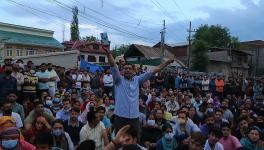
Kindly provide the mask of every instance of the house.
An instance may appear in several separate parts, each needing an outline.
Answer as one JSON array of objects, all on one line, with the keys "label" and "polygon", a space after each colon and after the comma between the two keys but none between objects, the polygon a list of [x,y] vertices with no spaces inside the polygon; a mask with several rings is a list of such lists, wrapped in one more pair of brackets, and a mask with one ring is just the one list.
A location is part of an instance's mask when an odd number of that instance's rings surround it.
[{"label": "house", "polygon": [[221,73],[227,76],[230,76],[235,74],[239,74],[245,76],[243,77],[248,76],[250,69],[249,65],[248,64],[248,56],[252,55],[251,54],[238,50],[231,49],[217,48],[209,48],[208,53],[209,64],[207,66],[207,71],[210,72]]},{"label": "house", "polygon": [[98,41],[66,41],[62,43],[65,47],[65,51],[76,50],[80,51],[79,52],[79,59],[85,60],[89,62],[89,63],[93,63],[103,65],[103,66],[107,65],[108,61],[108,59],[106,53],[102,48],[102,46],[100,42]]},{"label": "house", "polygon": [[264,41],[260,40],[255,40],[253,41],[248,41],[240,42],[239,47],[239,49],[245,52],[252,54],[250,58],[249,59],[249,64],[252,66],[251,71],[253,76],[258,75],[264,74]]},{"label": "house", "polygon": [[5,58],[12,58],[16,59],[20,57],[26,56],[30,56],[55,52],[62,52],[63,50],[63,45],[55,39],[53,37],[54,31],[47,30],[29,27],[11,24],[5,23],[0,22],[0,63],[1,61],[2,63]]},{"label": "house", "polygon": [[[183,43],[168,44],[164,44],[164,47],[169,50],[169,51],[175,55],[175,57],[186,64],[187,64],[188,56],[188,43],[186,42],[181,42]],[[160,42],[156,44],[152,47],[159,48],[160,48]]]},{"label": "house", "polygon": [[[161,63],[161,59],[163,56],[162,52],[160,48],[153,47],[142,45],[136,44],[132,44],[124,55],[124,59],[128,62],[136,64],[148,65],[152,66],[156,66],[160,64]],[[164,58],[173,58],[175,59],[174,63],[171,64],[171,66],[173,66],[181,68],[185,68],[185,65],[172,54],[169,50],[165,49],[164,52]]]}]

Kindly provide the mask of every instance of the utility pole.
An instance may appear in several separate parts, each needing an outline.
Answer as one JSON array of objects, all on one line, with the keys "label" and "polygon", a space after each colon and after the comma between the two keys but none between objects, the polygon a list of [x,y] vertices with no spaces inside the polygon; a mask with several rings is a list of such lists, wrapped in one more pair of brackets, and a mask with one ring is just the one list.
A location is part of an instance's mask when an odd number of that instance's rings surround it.
[{"label": "utility pole", "polygon": [[161,52],[162,55],[161,57],[163,61],[164,59],[164,52],[165,38],[165,28],[166,30],[165,25],[165,20],[163,20],[163,27],[160,33],[161,33],[161,44],[160,42],[161,45],[160,46],[162,54]]},{"label": "utility pole", "polygon": [[65,38],[65,24],[63,23],[62,36],[62,42],[64,42]]},{"label": "utility pole", "polygon": [[102,0],[101,0],[101,7],[102,9],[104,5],[104,1]]},{"label": "utility pole", "polygon": [[191,54],[191,48],[192,44],[191,41],[192,43],[191,34],[192,32],[196,32],[196,30],[192,30],[191,20],[189,23],[189,29],[187,31],[189,34],[188,38],[187,36],[188,42],[188,55],[187,66],[190,71]]}]

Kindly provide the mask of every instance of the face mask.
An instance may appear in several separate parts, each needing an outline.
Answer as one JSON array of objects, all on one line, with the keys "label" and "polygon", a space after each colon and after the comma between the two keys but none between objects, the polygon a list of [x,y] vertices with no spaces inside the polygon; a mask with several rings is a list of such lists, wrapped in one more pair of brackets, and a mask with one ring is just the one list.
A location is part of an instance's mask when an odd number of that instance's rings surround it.
[{"label": "face mask", "polygon": [[155,120],[147,120],[147,124],[150,126],[155,126]]},{"label": "face mask", "polygon": [[206,110],[210,113],[213,113],[214,111],[214,109],[213,108],[209,108]]},{"label": "face mask", "polygon": [[11,149],[17,146],[18,142],[18,139],[14,139],[16,140],[3,140],[2,143],[2,147],[7,149]]},{"label": "face mask", "polygon": [[5,74],[8,76],[12,74],[12,71],[8,70],[7,71],[6,69]]},{"label": "face mask", "polygon": [[174,134],[172,133],[166,133],[164,136],[165,139],[168,140],[172,140],[174,136]]},{"label": "face mask", "polygon": [[46,103],[47,106],[52,106],[53,105],[52,100],[47,100]]},{"label": "face mask", "polygon": [[178,118],[179,125],[180,124],[185,124],[186,121],[184,119],[180,118]]},{"label": "face mask", "polygon": [[9,110],[5,110],[4,113],[6,115],[11,115],[12,113],[12,109],[7,109]]},{"label": "face mask", "polygon": [[69,109],[64,109],[65,112],[70,112],[71,108],[67,108]]},{"label": "face mask", "polygon": [[63,130],[57,129],[53,129],[52,132],[53,135],[59,137],[57,136],[61,136],[63,134]]}]

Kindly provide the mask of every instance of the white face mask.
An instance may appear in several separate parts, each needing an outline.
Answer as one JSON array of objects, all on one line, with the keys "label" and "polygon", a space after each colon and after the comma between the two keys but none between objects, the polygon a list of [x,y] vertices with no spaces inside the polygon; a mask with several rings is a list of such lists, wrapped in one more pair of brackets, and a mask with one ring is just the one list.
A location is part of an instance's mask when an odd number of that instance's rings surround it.
[{"label": "white face mask", "polygon": [[156,122],[155,124],[155,120],[147,120],[147,125],[151,126],[155,126]]}]

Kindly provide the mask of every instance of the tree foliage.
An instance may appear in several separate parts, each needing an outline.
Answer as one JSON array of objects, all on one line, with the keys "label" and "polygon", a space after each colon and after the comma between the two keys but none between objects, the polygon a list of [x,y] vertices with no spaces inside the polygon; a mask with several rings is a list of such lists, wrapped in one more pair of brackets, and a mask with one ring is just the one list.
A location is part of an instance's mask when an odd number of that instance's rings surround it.
[{"label": "tree foliage", "polygon": [[207,64],[209,63],[207,52],[208,50],[208,46],[205,41],[200,40],[196,40],[193,44],[192,55],[192,62],[191,60],[192,65],[190,66],[192,66],[192,70],[193,70],[197,71],[202,72],[206,71]]},{"label": "tree foliage", "polygon": [[90,41],[88,42],[94,41],[98,41],[98,39],[94,36],[90,35],[92,36],[86,36],[81,39],[84,41]]},{"label": "tree foliage", "polygon": [[228,28],[224,27],[223,27],[220,25],[212,25],[210,26],[206,25],[202,25],[197,29],[195,34],[194,36],[194,40],[201,40],[205,42],[206,42],[209,47],[230,48],[238,48],[239,39],[236,37],[231,36],[231,35]]},{"label": "tree foliage", "polygon": [[73,18],[72,22],[71,23],[71,29],[70,27],[71,31],[71,40],[74,41],[78,41],[80,37],[79,34],[78,19],[78,7],[76,6],[72,8]]},{"label": "tree foliage", "polygon": [[112,50],[112,54],[114,58],[121,55],[126,53],[128,50],[130,46],[131,45],[127,45],[123,44],[122,45]]}]

